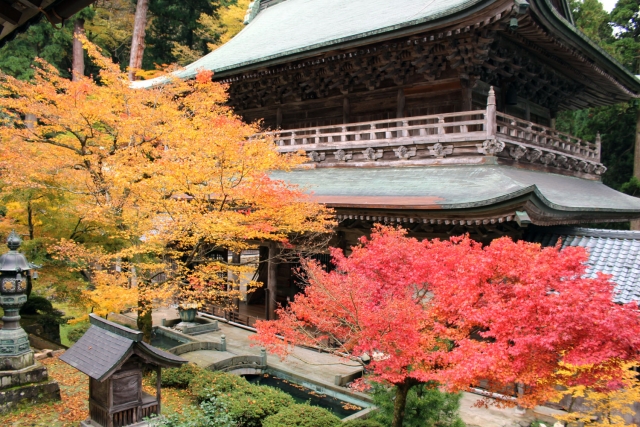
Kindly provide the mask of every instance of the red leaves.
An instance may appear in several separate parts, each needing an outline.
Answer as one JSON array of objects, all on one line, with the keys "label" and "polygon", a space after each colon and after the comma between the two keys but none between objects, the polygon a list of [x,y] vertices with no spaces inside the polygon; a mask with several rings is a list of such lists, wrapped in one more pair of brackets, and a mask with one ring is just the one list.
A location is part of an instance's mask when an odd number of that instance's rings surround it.
[{"label": "red leaves", "polygon": [[346,258],[339,249],[332,250],[336,271],[327,274],[317,263],[306,261],[304,266],[309,284],[287,309],[279,311],[279,320],[259,323],[256,340],[278,354],[286,355],[290,344],[314,345],[336,352],[359,356],[366,354],[372,357],[371,368],[378,378],[397,384],[410,377],[421,381],[438,380],[452,389],[463,389],[485,378],[498,389],[512,382],[523,383],[529,392],[520,404],[529,405],[548,397],[558,379],[556,375],[560,363],[591,367],[570,380],[577,383],[588,384],[619,366],[618,361],[635,359],[640,348],[640,319],[636,305],[620,306],[613,303],[613,285],[604,275],[594,279],[584,277],[587,254],[582,248],[556,249],[503,238],[484,248],[467,237],[453,238],[449,241],[419,241],[405,237],[403,231],[381,226]]}]

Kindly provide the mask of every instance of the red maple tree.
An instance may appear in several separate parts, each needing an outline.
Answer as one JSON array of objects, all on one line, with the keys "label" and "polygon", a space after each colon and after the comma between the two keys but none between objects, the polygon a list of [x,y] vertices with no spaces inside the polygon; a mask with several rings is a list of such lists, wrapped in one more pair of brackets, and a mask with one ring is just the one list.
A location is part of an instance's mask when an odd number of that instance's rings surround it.
[{"label": "red maple tree", "polygon": [[[451,391],[465,390],[482,379],[497,391],[513,383],[521,384],[526,391],[518,397],[517,404],[528,407],[550,399],[558,383],[591,384],[606,373],[622,372],[622,362],[637,359],[640,346],[640,316],[635,303],[624,306],[613,303],[614,284],[605,276],[585,278],[587,254],[583,248],[542,248],[536,244],[500,238],[485,247],[467,237],[455,237],[448,241],[421,241],[406,237],[403,230],[378,225],[369,239],[363,238],[347,258],[339,248],[331,251],[336,269],[328,273],[314,261],[303,261],[307,285],[288,307],[278,311],[278,320],[258,322],[255,340],[270,351],[284,357],[297,345],[314,346],[349,357],[371,357],[369,369],[375,379],[397,386],[393,427],[401,427],[408,390],[415,384],[435,381]],[[588,367],[570,378],[557,373],[566,364]]]}]

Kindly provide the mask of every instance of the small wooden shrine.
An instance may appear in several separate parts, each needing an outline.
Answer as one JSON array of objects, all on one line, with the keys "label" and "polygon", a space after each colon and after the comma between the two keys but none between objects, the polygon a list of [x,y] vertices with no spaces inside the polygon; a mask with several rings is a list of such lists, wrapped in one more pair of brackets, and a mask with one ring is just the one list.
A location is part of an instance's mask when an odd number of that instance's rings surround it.
[{"label": "small wooden shrine", "polygon": [[[142,332],[124,327],[92,314],[90,318],[91,326],[78,342],[59,358],[89,376],[89,405],[90,419],[80,425],[85,426],[120,427],[135,425],[144,425],[144,419],[161,413],[161,368],[178,367],[188,361],[142,342]],[[151,396],[142,390],[142,377],[143,369],[156,369],[156,396]]]}]

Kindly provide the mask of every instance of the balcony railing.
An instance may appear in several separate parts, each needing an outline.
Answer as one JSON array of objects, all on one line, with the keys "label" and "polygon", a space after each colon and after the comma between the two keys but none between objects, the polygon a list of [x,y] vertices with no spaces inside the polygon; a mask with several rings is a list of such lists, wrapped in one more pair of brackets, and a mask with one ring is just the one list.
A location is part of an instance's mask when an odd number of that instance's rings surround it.
[{"label": "balcony railing", "polygon": [[307,151],[310,161],[328,163],[361,161],[422,159],[430,157],[443,158],[447,156],[492,155],[526,163],[537,163],[580,172],[600,174],[607,170],[600,163],[600,138],[598,134],[595,142],[590,142],[539,124],[502,113],[496,111],[494,90],[490,89],[486,110],[480,110],[364,122],[265,132],[254,136],[254,138],[273,138],[281,152]]}]

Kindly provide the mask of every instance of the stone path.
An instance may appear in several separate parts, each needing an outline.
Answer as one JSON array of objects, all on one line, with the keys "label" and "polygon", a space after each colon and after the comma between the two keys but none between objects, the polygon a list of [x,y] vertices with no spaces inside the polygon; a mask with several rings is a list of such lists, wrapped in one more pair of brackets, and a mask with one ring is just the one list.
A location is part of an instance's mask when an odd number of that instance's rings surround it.
[{"label": "stone path", "polygon": [[[557,411],[539,406],[535,411],[528,410],[522,415],[517,414],[514,408],[501,409],[494,406],[488,408],[475,406],[481,398],[477,395],[464,392],[460,407],[460,416],[468,427],[528,427],[533,420],[539,420],[546,421],[550,427],[554,422],[552,415]],[[294,372],[301,376],[333,384],[335,374],[345,375],[359,369],[359,365],[339,357],[302,348],[296,348],[292,355],[283,360],[272,354],[268,354],[268,366]],[[182,357],[201,366],[205,367],[230,357],[241,355],[260,355],[260,347],[251,345],[250,337],[255,333],[219,321],[220,331],[198,335],[192,338],[201,341],[212,341],[219,342],[221,335],[225,335],[227,344],[227,352],[207,351],[199,351],[183,354]],[[163,318],[174,319],[178,317],[176,309],[160,309],[153,312],[153,322],[154,326],[161,324]]]}]

